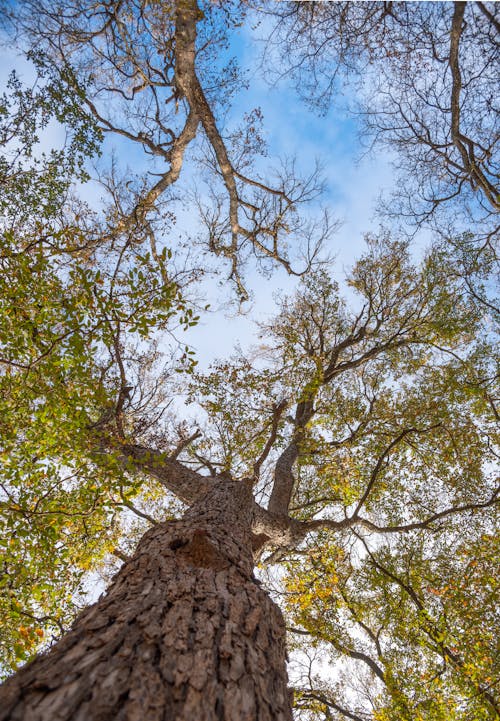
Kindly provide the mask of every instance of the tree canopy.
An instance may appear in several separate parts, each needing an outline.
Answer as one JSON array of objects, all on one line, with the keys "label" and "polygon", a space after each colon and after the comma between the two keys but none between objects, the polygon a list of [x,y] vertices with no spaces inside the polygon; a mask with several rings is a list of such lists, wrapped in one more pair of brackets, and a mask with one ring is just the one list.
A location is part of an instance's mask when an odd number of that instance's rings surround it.
[{"label": "tree canopy", "polygon": [[[498,203],[494,129],[494,31],[499,29],[492,3],[279,3],[252,12],[248,3],[190,2],[30,3],[14,7],[13,24],[39,78],[31,89],[12,74],[0,104],[0,211],[1,545],[2,670],[7,674],[63,632],[84,600],[85,584],[116,569],[148,527],[174,517],[219,475],[252,485],[254,496],[254,549],[262,580],[284,610],[297,665],[293,679],[298,719],[463,721],[498,718],[498,534],[498,434],[494,224]],[[243,76],[226,52],[232,32],[270,12],[278,18],[269,42],[287,50],[278,71],[295,73],[304,94],[324,107],[338,91],[336,80],[344,70],[368,81],[380,72],[367,124],[405,157],[400,168],[407,182],[419,185],[421,204],[409,212],[419,223],[439,209],[439,236],[423,253],[397,228],[368,235],[365,251],[338,285],[321,251],[332,227],[326,214],[314,220],[304,204],[319,197],[319,177],[300,178],[292,161],[283,161],[271,183],[258,110],[244,116],[237,128],[227,120],[226,105]],[[249,297],[243,269],[254,261],[266,272],[277,266],[301,277],[294,294],[280,297],[276,314],[261,325],[258,346],[219,360],[209,371],[199,372],[188,332],[207,308],[198,291],[208,257],[227,270],[239,301]],[[113,162],[98,174],[103,198],[85,201],[83,188],[111,134],[138,149],[152,164],[132,172]],[[195,244],[188,231],[179,241],[177,188],[186,162],[193,163],[203,183],[184,200],[202,223]],[[54,121],[64,128],[66,140],[62,148],[41,154],[38,140]],[[444,210],[463,210],[461,230],[446,234]],[[180,399],[197,410],[183,416]],[[471,69],[480,52],[482,68]],[[409,211],[394,203],[393,214]]]},{"label": "tree canopy", "polygon": [[497,215],[499,207],[498,128],[498,99],[495,91],[498,75],[498,35],[500,28],[498,9],[494,3],[472,2],[439,3],[347,2],[317,3],[288,2],[280,4],[268,3],[267,9],[276,19],[276,28],[269,42],[276,47],[284,63],[278,72],[293,73],[301,96],[321,110],[337,102],[341,86],[353,83],[360,89],[355,101],[362,123],[364,144],[383,145],[396,154],[399,183],[396,194],[386,206],[388,215],[403,214],[407,222],[417,223],[434,218],[440,226],[443,221],[440,210],[452,206],[459,217],[467,223],[474,220],[476,235],[498,233]]},{"label": "tree canopy", "polygon": [[[222,363],[209,376],[196,376],[194,398],[204,397],[208,426],[192,451],[196,462],[229,470],[236,476],[256,474],[256,487],[269,511],[288,508],[291,538],[266,556],[265,563],[284,563],[285,575],[276,591],[288,610],[291,632],[298,647],[315,648],[335,664],[346,657],[355,661],[335,685],[305,673],[305,689],[298,696],[298,708],[356,718],[371,718],[365,703],[373,704],[373,718],[489,718],[496,705],[494,686],[498,654],[494,629],[498,587],[493,568],[497,492],[495,439],[497,419],[490,393],[495,374],[493,349],[479,330],[483,313],[456,282],[448,282],[443,254],[435,249],[418,269],[411,266],[406,245],[386,239],[371,239],[368,253],[356,264],[347,281],[358,297],[353,310],[347,308],[327,275],[309,275],[294,298],[284,299],[280,313],[263,331],[264,344],[256,367],[245,357]],[[365,698],[352,705],[352,693]]]}]

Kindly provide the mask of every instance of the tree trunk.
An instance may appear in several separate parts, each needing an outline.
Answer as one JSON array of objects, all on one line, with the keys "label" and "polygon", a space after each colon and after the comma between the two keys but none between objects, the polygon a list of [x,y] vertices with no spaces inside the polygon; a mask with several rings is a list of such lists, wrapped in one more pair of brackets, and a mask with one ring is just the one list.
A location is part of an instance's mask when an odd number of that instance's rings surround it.
[{"label": "tree trunk", "polygon": [[70,632],[46,654],[40,656],[7,681],[0,690],[0,721],[109,721],[290,721],[292,717],[287,685],[284,623],[280,611],[261,588],[252,575],[251,532],[252,492],[239,482],[220,482],[180,520],[155,526],[144,535],[133,558],[124,564],[104,597],[81,613]]}]

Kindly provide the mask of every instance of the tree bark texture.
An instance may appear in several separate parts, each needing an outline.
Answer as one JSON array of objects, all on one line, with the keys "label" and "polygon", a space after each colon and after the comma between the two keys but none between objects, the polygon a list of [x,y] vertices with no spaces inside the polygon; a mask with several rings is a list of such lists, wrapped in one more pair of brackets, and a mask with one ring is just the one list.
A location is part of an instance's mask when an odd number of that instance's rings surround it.
[{"label": "tree bark texture", "polygon": [[251,535],[252,495],[243,483],[220,482],[180,520],[155,526],[144,535],[134,556],[122,566],[105,596],[78,617],[72,629],[50,650],[33,661],[8,680],[0,690],[0,721],[200,721],[291,721],[292,715],[287,687],[285,633],[281,612],[255,580],[252,571]]}]

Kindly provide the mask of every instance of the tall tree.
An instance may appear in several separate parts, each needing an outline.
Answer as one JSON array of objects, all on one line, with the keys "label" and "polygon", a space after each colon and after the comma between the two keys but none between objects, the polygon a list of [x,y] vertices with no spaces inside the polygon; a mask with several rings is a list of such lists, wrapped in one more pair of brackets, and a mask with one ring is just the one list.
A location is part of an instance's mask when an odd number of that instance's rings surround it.
[{"label": "tall tree", "polygon": [[[326,273],[312,273],[264,332],[265,343],[255,357],[223,362],[207,376],[195,374],[190,350],[174,334],[196,322],[196,310],[186,297],[198,269],[176,263],[170,244],[171,216],[161,225],[188,150],[195,147],[211,176],[213,203],[200,202],[210,252],[229,258],[232,277],[243,297],[245,289],[240,271],[248,251],[294,272],[281,242],[291,233],[315,239],[296,213],[296,204],[315,194],[315,183],[300,183],[288,168],[276,186],[268,185],[249,164],[261,146],[256,112],[228,140],[212,78],[235,80],[218,62],[228,30],[239,20],[237,4],[179,2],[173,3],[20,3],[17,21],[45,83],[39,94],[24,90],[12,79],[14,103],[2,102],[2,140],[14,153],[0,168],[4,196],[2,236],[2,471],[4,550],[2,576],[5,661],[14,667],[31,655],[38,639],[67,627],[84,574],[112,558],[124,562],[104,597],[80,614],[58,643],[13,675],[0,690],[2,719],[136,718],[291,719],[283,614],[253,574],[254,563],[284,569],[278,589],[293,634],[366,666],[371,676],[358,684],[373,711],[346,691],[311,677],[295,694],[300,712],[352,718],[442,718],[448,705],[458,719],[497,717],[492,623],[495,592],[490,541],[498,493],[493,477],[495,404],[490,295],[487,280],[493,256],[464,252],[461,265],[449,258],[469,247],[470,235],[428,253],[420,268],[412,265],[406,244],[375,238],[347,280],[354,296],[350,311]],[[122,137],[159,159],[159,178],[111,175],[102,179],[108,193],[99,211],[71,196],[70,181],[107,132]],[[70,129],[67,151],[35,160],[35,132],[54,115]],[[177,391],[200,405],[207,423],[182,424],[170,401]],[[158,340],[174,336],[169,364],[160,358]],[[470,599],[481,575],[487,580],[478,599]]]},{"label": "tall tree", "polygon": [[[451,698],[456,718],[496,717],[498,701],[494,687],[494,639],[490,623],[495,594],[489,539],[499,494],[490,466],[495,459],[491,383],[492,351],[481,333],[484,305],[472,305],[459,282],[449,278],[439,252],[431,253],[419,270],[411,265],[405,245],[384,239],[372,241],[368,253],[357,263],[348,281],[360,299],[354,311],[348,311],[327,275],[310,275],[295,298],[284,301],[281,313],[266,330],[265,367],[253,367],[247,358],[218,366],[209,376],[194,375],[190,394],[204,406],[208,421],[168,450],[168,439],[158,436],[157,446],[146,445],[127,420],[127,408],[87,429],[88,444],[96,453],[119,465],[138,499],[153,479],[189,507],[180,519],[164,522],[162,511],[139,510],[153,525],[124,564],[105,596],[82,614],[61,641],[6,682],[2,691],[3,718],[131,718],[146,714],[154,718],[291,718],[286,682],[283,617],[252,575],[254,558],[265,564],[285,563],[285,600],[295,631],[363,663],[388,690],[373,690],[374,718],[439,718]],[[320,685],[298,693],[298,706],[362,717],[366,710],[346,708],[346,700]],[[469,609],[471,585],[462,586],[464,569],[473,561],[489,579],[480,602],[483,615],[480,643],[474,629],[477,599]],[[440,678],[440,692],[436,697],[410,673]],[[353,628],[357,623],[374,645],[374,658]],[[402,643],[409,660],[401,667],[396,644]],[[102,490],[111,488],[95,468]]]},{"label": "tall tree", "polygon": [[[133,504],[134,494],[159,494],[151,479],[161,477],[190,508],[182,523],[168,525],[159,547],[171,550],[173,563],[162,574],[177,596],[179,619],[169,618],[180,635],[169,634],[172,646],[163,697],[133,700],[135,686],[146,688],[138,659],[150,666],[137,614],[144,615],[143,590],[157,573],[149,564],[137,572],[141,596],[132,602],[129,570],[124,575],[128,602],[118,597],[116,609],[135,606],[129,623],[113,627],[121,634],[133,625],[139,630],[128,668],[136,667],[136,682],[123,676],[126,689],[113,700],[102,697],[102,707],[81,702],[93,681],[80,677],[78,697],[67,703],[65,679],[63,694],[34,709],[27,697],[13,710],[11,696],[3,709],[8,716],[98,714],[201,716],[205,702],[208,716],[252,718],[258,708],[262,718],[290,718],[290,701],[286,685],[284,629],[280,613],[252,577],[251,532],[252,502],[249,484],[214,484],[185,470],[174,458],[186,444],[180,428],[174,450],[153,452],[137,443],[148,441],[167,448],[173,436],[162,425],[169,368],[155,366],[157,334],[196,323],[193,308],[184,298],[183,289],[197,274],[196,267],[178,271],[165,235],[158,237],[158,197],[178,179],[185,149],[202,125],[215,153],[215,162],[207,159],[211,172],[222,173],[225,196],[215,195],[212,214],[205,213],[209,251],[230,258],[231,276],[244,298],[240,269],[247,245],[265,260],[275,260],[294,272],[279,247],[281,234],[300,229],[294,205],[316,193],[314,182],[301,184],[288,172],[277,190],[242,175],[246,155],[253,157],[256,142],[251,135],[241,138],[236,162],[232,163],[195,70],[197,25],[203,16],[195,3],[180,3],[157,11],[148,4],[110,7],[102,27],[89,27],[103,18],[94,9],[36,8],[37,13],[24,19],[40,21],[33,58],[45,84],[40,92],[23,91],[13,78],[14,103],[5,98],[3,143],[8,153],[0,178],[5,194],[2,240],[4,278],[2,327],[3,473],[4,589],[6,664],[23,661],[44,634],[61,628],[74,607],[82,574],[109,550],[124,556],[115,546],[120,535],[120,511],[124,509],[145,520],[152,517]],[[104,131],[125,136],[165,160],[168,166],[154,186],[133,177],[121,181],[114,172],[101,179],[108,193],[102,213],[69,196],[70,179],[83,157],[95,151]],[[127,63],[132,62],[131,79],[145,74],[141,54],[131,58],[128,33],[133,19],[153,32],[147,47],[156,55],[155,40],[159,40],[165,73],[163,81],[151,78],[143,85],[157,106],[150,117],[150,97],[141,106],[144,131],[129,127],[137,108],[125,114],[125,129],[104,118],[87,87],[85,51],[94,50],[92,67],[98,76],[96,94],[107,92],[126,98],[130,78]],[[53,117],[70,127],[71,142],[67,151],[32,161],[38,131]],[[78,29],[67,25],[69,19],[82,22],[79,63],[73,68],[61,46],[70,47]],[[162,587],[157,598],[157,624],[175,601]],[[174,362],[175,370],[193,369],[188,347]],[[206,646],[193,645],[191,633],[196,626]],[[159,557],[153,543],[148,552],[153,565]],[[157,93],[168,109],[167,118],[158,107]],[[213,27],[208,44],[221,41]],[[145,72],[153,72],[146,48]],[[195,587],[201,603],[190,605]],[[59,41],[50,21],[59,21]],[[60,669],[67,669],[68,658],[64,652]],[[171,32],[165,50],[163,30]],[[142,89],[132,87],[131,100]],[[148,138],[151,117],[156,124]],[[85,666],[91,657],[84,648]],[[227,538],[229,520],[234,532]]]}]

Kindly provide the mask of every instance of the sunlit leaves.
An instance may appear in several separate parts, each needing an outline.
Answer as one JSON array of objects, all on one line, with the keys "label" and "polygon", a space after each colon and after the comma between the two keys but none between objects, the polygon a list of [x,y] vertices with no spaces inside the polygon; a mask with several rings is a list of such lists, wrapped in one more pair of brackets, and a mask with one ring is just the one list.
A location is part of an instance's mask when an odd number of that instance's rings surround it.
[{"label": "sunlit leaves", "polygon": [[61,628],[67,626],[78,606],[78,594],[82,589],[83,576],[115,542],[114,537],[112,509],[103,483],[97,488],[95,467],[60,468],[49,464],[31,463],[18,452],[15,459],[20,464],[14,468],[4,467],[2,477],[2,519],[0,537],[3,563],[0,586],[4,620],[0,642],[2,649],[3,670],[24,660],[36,651],[38,644],[60,634]]},{"label": "sunlit leaves", "polygon": [[[45,82],[38,79],[39,84],[31,88],[23,86],[16,74],[12,73],[7,82],[7,90],[0,98],[0,144],[2,151],[0,162],[0,208],[3,218],[2,223],[13,224],[30,222],[35,208],[37,217],[42,222],[58,214],[73,178],[84,180],[88,178],[85,167],[85,160],[99,151],[101,136],[94,123],[81,109],[77,98],[64,92],[59,81]],[[65,124],[58,127],[65,137],[60,147],[47,151],[41,149],[40,144],[41,137],[51,125],[54,129],[57,123]]]},{"label": "sunlit leaves", "polygon": [[254,463],[262,452],[270,430],[273,411],[281,400],[282,382],[279,376],[263,368],[255,370],[245,357],[234,358],[234,363],[220,362],[209,375],[195,374],[191,384],[189,399],[199,404],[209,419],[211,428],[203,435],[203,439],[195,445],[201,458],[205,458],[216,468],[228,470],[243,476],[252,476]]},{"label": "sunlit leaves", "polygon": [[[338,670],[340,659],[349,659],[353,673],[373,679],[370,693],[374,719],[439,721],[450,718],[462,721],[494,718],[495,680],[498,676],[498,651],[495,631],[496,617],[497,581],[488,574],[482,583],[474,569],[491,567],[495,550],[490,538],[473,532],[468,535],[467,542],[453,541],[451,534],[428,538],[406,537],[389,544],[373,538],[362,542],[341,541],[342,549],[319,538],[312,540],[305,551],[287,568],[291,574],[286,580],[286,595],[291,625],[310,633],[309,642],[320,642],[323,649],[329,649],[330,661]],[[326,697],[349,708],[350,700],[318,678],[315,687]]]},{"label": "sunlit leaves", "polygon": [[[141,481],[116,460],[114,437],[133,433],[139,439],[160,416],[165,406],[165,380],[175,363],[177,341],[172,334],[172,358],[162,365],[157,348],[158,336],[194,325],[198,318],[182,292],[189,275],[175,272],[168,245],[145,244],[143,229],[120,231],[110,227],[111,208],[101,214],[68,197],[72,182],[85,178],[83,163],[97,148],[98,132],[78,112],[78,99],[65,97],[55,79],[33,91],[25,90],[14,76],[1,105],[0,139],[6,153],[0,172],[2,223],[0,229],[0,486],[2,567],[0,577],[2,673],[26,660],[39,646],[59,634],[74,614],[85,578],[119,542],[123,489],[132,497],[139,492]],[[39,136],[54,119],[64,124],[69,140],[64,150],[44,155],[37,147]],[[190,354],[180,366],[191,371],[195,362]]]}]

